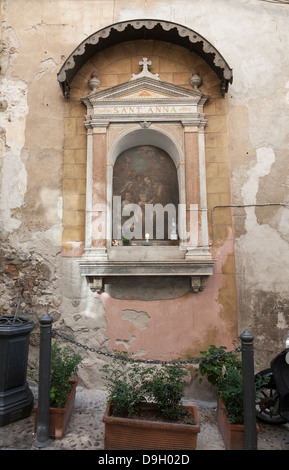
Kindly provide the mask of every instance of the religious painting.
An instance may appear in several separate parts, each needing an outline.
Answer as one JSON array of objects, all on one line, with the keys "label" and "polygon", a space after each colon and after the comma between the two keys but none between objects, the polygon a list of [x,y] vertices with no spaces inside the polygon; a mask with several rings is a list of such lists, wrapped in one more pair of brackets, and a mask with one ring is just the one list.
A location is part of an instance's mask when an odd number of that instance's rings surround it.
[{"label": "religious painting", "polygon": [[[120,154],[117,159],[114,167],[113,178],[113,193],[114,199],[117,195],[121,204],[122,216],[122,222],[123,228],[127,220],[133,221],[130,227],[131,234],[128,238],[140,239],[144,240],[149,229],[149,239],[161,239],[166,240],[176,238],[177,211],[179,199],[179,195],[177,173],[175,165],[170,156],[163,150],[157,147],[149,145],[141,145],[129,149]],[[134,219],[129,218],[129,217],[134,210]],[[141,219],[140,225],[137,223]]]}]

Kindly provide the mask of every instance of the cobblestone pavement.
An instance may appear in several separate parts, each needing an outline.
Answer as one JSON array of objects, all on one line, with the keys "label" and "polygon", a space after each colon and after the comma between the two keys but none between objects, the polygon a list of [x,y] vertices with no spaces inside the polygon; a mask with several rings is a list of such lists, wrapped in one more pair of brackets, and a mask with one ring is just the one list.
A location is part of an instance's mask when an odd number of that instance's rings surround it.
[{"label": "cobblestone pavement", "polygon": [[[106,392],[99,390],[88,390],[78,386],[77,391],[74,411],[63,438],[61,439],[54,439],[49,446],[40,449],[35,446],[36,438],[34,431],[34,410],[28,418],[22,420],[0,428],[0,450],[32,450],[36,451],[53,450],[103,450],[104,442],[104,425],[102,421],[107,399]],[[217,426],[216,417],[216,407],[214,403],[196,402],[186,402],[196,405],[199,417],[201,428],[197,441],[197,450],[225,450],[224,445]],[[289,450],[289,425],[273,426],[259,423],[260,430],[258,440],[258,450]]]}]

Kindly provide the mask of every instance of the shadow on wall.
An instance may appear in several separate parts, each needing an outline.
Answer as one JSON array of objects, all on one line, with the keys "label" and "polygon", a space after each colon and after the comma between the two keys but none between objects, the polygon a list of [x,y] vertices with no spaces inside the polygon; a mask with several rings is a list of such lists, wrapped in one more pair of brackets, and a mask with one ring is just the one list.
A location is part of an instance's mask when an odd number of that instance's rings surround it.
[{"label": "shadow on wall", "polygon": [[104,291],[112,297],[121,300],[141,300],[145,301],[158,300],[169,300],[181,297],[192,290],[189,277],[160,277],[162,276],[144,277],[140,276],[139,278],[131,277],[122,278],[112,277],[106,280]]}]

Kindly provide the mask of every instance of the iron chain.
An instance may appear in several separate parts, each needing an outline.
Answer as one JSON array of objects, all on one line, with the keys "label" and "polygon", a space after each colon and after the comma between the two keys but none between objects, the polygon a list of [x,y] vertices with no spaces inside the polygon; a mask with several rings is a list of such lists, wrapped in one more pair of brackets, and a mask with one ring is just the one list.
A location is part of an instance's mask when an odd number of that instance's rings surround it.
[{"label": "iron chain", "polygon": [[[201,357],[197,358],[193,358],[185,360],[175,360],[167,361],[148,359],[137,359],[133,358],[123,355],[105,351],[93,348],[76,341],[60,333],[53,329],[52,335],[57,335],[65,341],[69,342],[85,350],[115,359],[123,360],[131,362],[135,362],[149,364],[182,364],[186,365],[190,364],[197,363],[207,360],[208,358],[203,358]],[[213,355],[209,359],[218,358],[216,357],[232,354],[241,351],[241,348],[236,348],[234,350],[220,354]]]}]

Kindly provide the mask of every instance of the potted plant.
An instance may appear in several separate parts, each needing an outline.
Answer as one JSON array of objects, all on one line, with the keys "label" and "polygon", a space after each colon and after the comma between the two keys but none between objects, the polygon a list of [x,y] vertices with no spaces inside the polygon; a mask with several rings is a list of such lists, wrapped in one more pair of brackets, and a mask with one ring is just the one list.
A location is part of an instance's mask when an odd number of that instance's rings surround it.
[{"label": "potted plant", "polygon": [[129,239],[125,237],[123,237],[122,240],[123,246],[127,246],[130,245],[130,239]]},{"label": "potted plant", "polygon": [[[76,389],[78,382],[74,377],[82,360],[81,356],[75,353],[71,347],[67,345],[62,347],[55,341],[53,341],[51,349],[51,362],[50,385],[50,400],[49,423],[49,435],[53,438],[59,438],[63,437],[64,432],[71,415],[74,406],[76,391]],[[37,412],[38,406],[34,406],[35,412],[35,431],[37,428]]]},{"label": "potted plant", "polygon": [[[218,347],[211,345],[208,351],[202,351],[203,360],[200,362],[198,375],[206,376],[207,380],[216,388],[218,396],[218,406],[217,415],[218,425],[226,447],[229,450],[240,450],[244,449],[244,421],[243,398],[242,362],[237,348],[233,351],[229,353],[226,352],[226,347],[222,346]],[[265,387],[265,381],[261,380],[255,383],[256,392]],[[259,429],[257,424],[257,434]]]},{"label": "potted plant", "polygon": [[183,397],[186,371],[183,365],[179,362],[150,367],[139,362],[129,361],[127,356],[123,354],[103,367],[104,377],[109,394],[109,400],[103,420],[105,424],[105,442],[104,446],[106,450],[134,450],[165,449],[169,450],[178,449],[186,449],[195,450],[197,437],[200,427],[196,407],[182,405],[181,401]]}]

